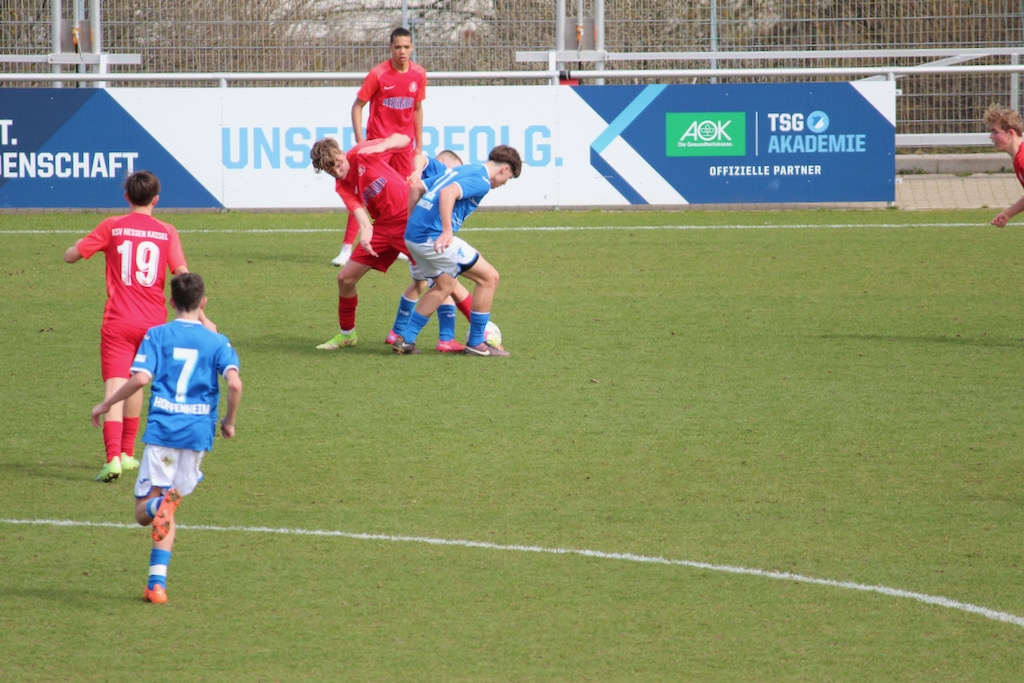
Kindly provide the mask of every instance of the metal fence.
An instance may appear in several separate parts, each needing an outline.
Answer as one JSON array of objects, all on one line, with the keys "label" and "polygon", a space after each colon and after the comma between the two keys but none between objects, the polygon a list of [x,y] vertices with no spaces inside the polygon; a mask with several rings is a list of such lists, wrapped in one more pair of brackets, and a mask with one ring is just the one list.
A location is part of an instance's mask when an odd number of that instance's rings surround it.
[{"label": "metal fence", "polygon": [[[111,65],[111,71],[147,73],[264,72],[364,72],[387,57],[387,35],[405,20],[414,32],[415,59],[430,71],[498,71],[542,69],[544,65],[516,62],[516,52],[555,49],[556,2],[549,0],[106,0],[102,1],[102,51],[117,55],[140,54],[141,66]],[[596,3],[604,8],[604,48],[611,53],[659,52],[758,51],[767,59],[731,61],[728,66],[770,67],[916,65],[936,60],[922,57],[771,58],[771,54],[801,50],[939,48],[1024,47],[1024,0],[637,0],[613,2]],[[972,74],[912,75],[899,79],[898,133],[978,133],[980,113],[993,101],[1019,106],[1009,100],[1019,74]],[[0,56],[27,55],[44,56],[54,50],[51,26],[52,3],[39,0],[4,0],[0,5]],[[606,62],[605,69],[637,70],[711,66],[711,60],[637,60]],[[55,67],[46,63],[4,61],[0,57],[0,86],[5,73],[50,73]],[[578,16],[593,17],[595,0],[566,1],[573,42]],[[86,0],[64,0],[62,13],[69,22],[86,4]],[[1011,57],[974,58],[970,64],[1008,64]],[[589,64],[569,64],[575,76],[585,76]],[[763,82],[778,78],[766,73],[741,80]],[[137,85],[186,85],[172,81]],[[681,79],[657,78],[660,82],[677,82]]]}]

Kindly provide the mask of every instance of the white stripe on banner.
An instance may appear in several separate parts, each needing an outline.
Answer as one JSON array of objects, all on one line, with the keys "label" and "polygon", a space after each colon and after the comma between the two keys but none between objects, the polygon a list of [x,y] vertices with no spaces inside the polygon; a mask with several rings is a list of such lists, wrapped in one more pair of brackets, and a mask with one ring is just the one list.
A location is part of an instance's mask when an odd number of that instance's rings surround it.
[{"label": "white stripe on banner", "polygon": [[[537,546],[507,545],[476,541],[333,531],[259,527],[230,527],[178,524],[177,529],[237,533],[253,533],[341,538],[372,541],[414,543],[511,552],[582,556],[590,558],[682,567],[859,591],[879,594],[890,597],[910,599],[923,603],[979,615],[989,619],[1024,627],[1024,617],[948,598],[882,586],[817,578],[796,574],[686,560],[681,560],[627,553],[612,553],[593,550],[565,548],[548,548]],[[77,527],[96,527],[126,529],[137,529],[138,525],[130,524],[76,521],[72,520],[32,520],[0,519],[2,524]]]},{"label": "white stripe on banner", "polygon": [[[600,154],[607,163],[621,174],[623,179],[651,205],[673,205],[688,204],[687,200],[640,155],[622,137],[616,137]],[[628,176],[624,170],[628,168]]]}]

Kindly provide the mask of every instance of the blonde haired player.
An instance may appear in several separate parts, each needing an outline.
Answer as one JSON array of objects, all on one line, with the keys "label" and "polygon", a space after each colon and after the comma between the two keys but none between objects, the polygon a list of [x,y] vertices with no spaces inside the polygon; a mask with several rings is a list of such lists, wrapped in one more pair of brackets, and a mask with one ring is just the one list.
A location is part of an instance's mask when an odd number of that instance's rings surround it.
[{"label": "blonde haired player", "polygon": [[[385,273],[398,257],[407,252],[404,235],[410,197],[410,188],[406,177],[399,174],[391,165],[390,154],[407,149],[410,140],[407,136],[397,133],[383,139],[364,141],[345,153],[333,138],[325,138],[314,143],[310,153],[312,165],[317,172],[323,171],[336,179],[335,188],[360,226],[360,242],[349,260],[338,274],[338,334],[316,347],[322,350],[333,350],[354,346],[359,342],[356,332],[357,284],[372,268]],[[413,281],[403,294],[393,327],[385,341],[390,344],[399,336],[426,283],[416,264],[412,263],[409,270]],[[440,352],[460,352],[465,347],[454,339],[456,303],[449,301],[447,315],[441,319],[441,331],[436,349]],[[468,318],[472,299],[466,289],[460,285],[461,289],[453,292],[458,306]],[[418,163],[413,179],[422,174],[426,177],[439,172],[425,159]],[[433,166],[447,169],[444,163],[436,160]]]},{"label": "blonde haired player", "polygon": [[[985,112],[983,118],[984,123],[989,129],[990,138],[996,150],[1008,153],[1011,157],[1014,170],[1019,182],[1024,186],[1024,145],[1022,145],[1022,134],[1024,134],[1024,123],[1019,113],[1005,106],[993,104]],[[991,224],[1004,228],[1010,219],[1024,210],[1024,196],[1012,205],[1002,211],[992,220]]]}]

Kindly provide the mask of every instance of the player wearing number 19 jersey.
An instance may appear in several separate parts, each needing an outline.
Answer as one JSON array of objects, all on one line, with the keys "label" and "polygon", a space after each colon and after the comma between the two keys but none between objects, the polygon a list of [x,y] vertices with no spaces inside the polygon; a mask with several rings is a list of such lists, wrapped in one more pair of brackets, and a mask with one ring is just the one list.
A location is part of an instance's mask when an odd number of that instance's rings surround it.
[{"label": "player wearing number 19 jersey", "polygon": [[[105,255],[107,300],[101,330],[101,373],[108,397],[127,381],[133,357],[148,328],[166,323],[165,282],[168,270],[174,274],[189,272],[178,234],[174,227],[153,217],[152,212],[159,198],[160,184],[156,176],[146,170],[130,174],[125,183],[125,197],[132,209],[129,214],[105,219],[92,231],[65,252],[65,262],[72,263],[101,252]],[[97,481],[114,481],[124,469],[136,469],[139,463],[134,457],[134,444],[141,412],[142,396],[139,392],[108,412],[103,428],[106,462]]]},{"label": "player wearing number 19 jersey", "polygon": [[[174,227],[147,214],[133,212],[126,215],[107,218],[76,245],[83,258],[88,259],[94,254],[103,251],[106,261],[106,289],[108,297],[104,312],[104,326],[123,326],[145,330],[168,321],[164,287],[168,269],[177,274],[180,269],[187,266],[178,234]],[[111,369],[113,373],[126,373],[127,367]]]}]

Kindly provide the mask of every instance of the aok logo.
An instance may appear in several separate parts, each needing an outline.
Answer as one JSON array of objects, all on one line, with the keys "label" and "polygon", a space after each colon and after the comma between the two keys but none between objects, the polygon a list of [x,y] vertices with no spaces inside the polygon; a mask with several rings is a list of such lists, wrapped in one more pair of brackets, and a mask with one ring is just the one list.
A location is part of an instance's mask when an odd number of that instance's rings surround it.
[{"label": "aok logo", "polygon": [[699,113],[666,113],[666,156],[673,157],[741,156],[746,156],[746,135],[745,112],[703,112]]}]

